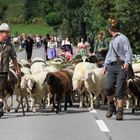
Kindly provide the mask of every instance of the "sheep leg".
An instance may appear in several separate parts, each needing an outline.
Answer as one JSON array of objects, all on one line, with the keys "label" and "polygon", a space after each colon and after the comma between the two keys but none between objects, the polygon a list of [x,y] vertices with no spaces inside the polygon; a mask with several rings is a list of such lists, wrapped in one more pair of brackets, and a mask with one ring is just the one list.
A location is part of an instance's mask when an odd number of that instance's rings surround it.
[{"label": "sheep leg", "polygon": [[24,117],[25,115],[25,114],[23,102],[23,97],[21,97],[20,102],[22,107],[23,115]]},{"label": "sheep leg", "polygon": [[8,107],[8,100],[9,96],[7,95],[4,100],[5,104],[5,107],[4,108],[6,112],[9,112],[11,108],[10,107],[9,105]]},{"label": "sheep leg", "polygon": [[134,101],[132,111],[132,113],[135,113],[135,111],[139,110],[139,97],[134,97]]},{"label": "sheep leg", "polygon": [[60,111],[60,98],[58,96],[57,100],[57,104],[56,113],[59,113]]},{"label": "sheep leg", "polygon": [[126,110],[129,110],[131,105],[132,100],[132,96],[128,94],[127,96],[126,94]]},{"label": "sheep leg", "polygon": [[13,106],[13,96],[11,96],[11,103],[10,108],[14,107]]},{"label": "sheep leg", "polygon": [[54,94],[52,98],[53,106],[52,111],[55,111],[53,110],[58,108],[57,107],[55,104],[55,96]]},{"label": "sheep leg", "polygon": [[132,113],[135,113],[135,106],[136,102],[135,104],[135,98],[133,102]]},{"label": "sheep leg", "polygon": [[100,105],[99,99],[97,98],[99,98],[99,94],[97,92],[97,96],[96,94],[93,100],[94,101],[96,106],[97,106],[98,109]]},{"label": "sheep leg", "polygon": [[126,99],[126,110],[129,110],[130,108],[130,99]]},{"label": "sheep leg", "polygon": [[26,111],[29,112],[30,111],[29,107],[30,109],[29,105],[28,98],[29,97],[25,96],[25,100],[27,105]]},{"label": "sheep leg", "polygon": [[66,92],[65,99],[65,103],[64,110],[67,111],[67,107],[68,97]]},{"label": "sheep leg", "polygon": [[21,103],[19,99],[20,97],[18,94],[16,97],[16,102],[17,100],[18,104],[15,110],[15,112],[18,112],[19,108]]},{"label": "sheep leg", "polygon": [[79,90],[80,96],[80,103],[79,108],[83,108],[83,93],[80,91]]},{"label": "sheep leg", "polygon": [[138,108],[138,97],[135,97],[135,110],[139,109]]},{"label": "sheep leg", "polygon": [[57,100],[57,104],[56,113],[59,113],[59,100]]},{"label": "sheep leg", "polygon": [[47,96],[46,94],[45,97],[43,99],[43,109],[47,108],[46,107],[46,104]]},{"label": "sheep leg", "polygon": [[[49,107],[51,106],[51,95],[52,94],[48,93],[47,102],[48,100],[47,107]],[[53,97],[52,96],[52,98],[53,98]]]},{"label": "sheep leg", "polygon": [[35,99],[31,98],[31,109],[34,114],[36,112],[35,105]]},{"label": "sheep leg", "polygon": [[72,100],[70,95],[68,99],[69,105],[71,108],[73,105]]},{"label": "sheep leg", "polygon": [[140,110],[140,97],[138,97],[138,110]]},{"label": "sheep leg", "polygon": [[93,96],[91,92],[89,92],[90,98],[90,110],[93,110]]}]

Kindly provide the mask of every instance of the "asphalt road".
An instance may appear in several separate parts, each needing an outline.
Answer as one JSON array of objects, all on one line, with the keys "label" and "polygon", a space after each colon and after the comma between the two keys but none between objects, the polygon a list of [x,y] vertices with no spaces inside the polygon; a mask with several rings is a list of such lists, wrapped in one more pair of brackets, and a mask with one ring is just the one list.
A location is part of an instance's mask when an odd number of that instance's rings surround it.
[{"label": "asphalt road", "polygon": [[[98,109],[94,110],[91,113],[87,108],[79,109],[76,105],[72,108],[68,108],[68,112],[63,112],[63,111],[59,114],[54,113],[56,112],[51,112],[47,109],[38,111],[37,113],[26,113],[25,117],[22,116],[22,112],[16,113],[15,113],[13,109],[11,112],[5,114],[0,120],[0,140],[140,140],[140,111],[133,114],[129,111],[125,111],[124,114],[124,120],[122,121],[116,121],[114,116],[108,120],[105,116],[106,112],[106,110],[102,110]],[[43,49],[35,49],[33,52],[33,57],[44,57]],[[25,58],[25,54],[26,53],[22,52],[17,54],[19,59]],[[16,105],[16,100],[15,103]]]}]

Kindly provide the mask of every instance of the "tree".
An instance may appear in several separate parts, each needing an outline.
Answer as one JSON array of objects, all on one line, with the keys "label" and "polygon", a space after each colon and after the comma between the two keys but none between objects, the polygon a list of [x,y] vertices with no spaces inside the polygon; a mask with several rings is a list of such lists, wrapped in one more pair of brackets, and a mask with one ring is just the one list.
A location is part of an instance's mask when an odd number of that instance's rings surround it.
[{"label": "tree", "polygon": [[[63,23],[61,27],[62,27],[67,30],[64,31],[66,35],[68,35],[76,40],[77,37],[80,36],[86,36],[86,22],[84,20],[84,12],[83,10],[84,0],[61,0],[65,6],[64,9],[62,9],[61,13],[63,13],[63,18],[66,20],[63,20]],[[66,28],[64,27],[67,27],[67,29]],[[66,24],[67,22],[67,26]]]},{"label": "tree", "polygon": [[140,33],[140,9],[140,5],[139,0],[133,0],[135,1],[129,0],[32,0],[34,1],[29,0],[25,0],[25,21],[31,22],[33,18],[37,17],[41,17],[51,26],[60,30],[65,36],[68,35],[71,37],[76,39],[79,36],[87,36],[85,35],[91,32],[95,34],[97,34],[98,31],[107,29],[106,28],[108,23],[108,19],[113,17],[118,19],[121,21],[122,31],[128,36],[130,40],[134,50],[140,52],[140,43],[139,39]]},{"label": "tree", "polygon": [[25,22],[27,22],[27,23],[32,21],[33,18],[37,16],[36,13],[37,15],[38,6],[37,2],[39,1],[37,0],[32,0],[34,1],[30,0],[25,0],[25,6],[24,4],[25,9],[24,18]]},{"label": "tree", "polygon": [[4,4],[0,3],[0,20],[3,20],[5,17],[7,9],[8,11],[8,6]]},{"label": "tree", "polygon": [[120,19],[121,22],[122,20],[122,29],[124,33],[128,36],[131,42],[131,44],[133,48],[134,52],[140,52],[140,43],[139,39],[140,33],[140,15],[139,17],[140,13],[140,4],[139,0],[131,1],[133,0],[116,0],[116,13],[113,14]]},{"label": "tree", "polygon": [[86,0],[85,7],[86,19],[88,27],[90,27],[96,32],[97,30],[105,28],[106,24],[107,25],[109,17],[110,18],[115,18],[119,19],[121,24],[122,30],[130,40],[131,44],[132,47],[135,52],[140,52],[140,43],[139,39],[140,33],[140,11],[140,5],[139,0],[131,1],[133,0],[105,0],[107,1],[101,0]]}]

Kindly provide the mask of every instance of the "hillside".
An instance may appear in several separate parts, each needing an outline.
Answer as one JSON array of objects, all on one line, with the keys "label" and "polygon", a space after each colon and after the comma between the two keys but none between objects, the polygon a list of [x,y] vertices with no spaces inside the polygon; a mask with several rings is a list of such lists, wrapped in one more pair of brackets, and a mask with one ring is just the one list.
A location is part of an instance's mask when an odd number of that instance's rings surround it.
[{"label": "hillside", "polygon": [[8,9],[6,13],[6,19],[11,20],[12,20],[16,17],[22,16],[24,11],[23,9],[24,7],[24,0],[0,0],[1,3],[8,5]]},{"label": "hillside", "polygon": [[6,18],[5,20],[9,22],[10,25],[12,30],[12,34],[17,34],[18,32],[18,34],[22,33],[33,34],[40,34],[45,35],[47,33],[53,33],[53,29],[45,24],[36,25],[32,24],[27,24],[29,25],[23,24],[14,24],[13,21],[18,20],[18,19],[23,17],[24,11],[24,4],[25,0],[0,0],[0,3],[8,5],[8,9],[6,13]]}]

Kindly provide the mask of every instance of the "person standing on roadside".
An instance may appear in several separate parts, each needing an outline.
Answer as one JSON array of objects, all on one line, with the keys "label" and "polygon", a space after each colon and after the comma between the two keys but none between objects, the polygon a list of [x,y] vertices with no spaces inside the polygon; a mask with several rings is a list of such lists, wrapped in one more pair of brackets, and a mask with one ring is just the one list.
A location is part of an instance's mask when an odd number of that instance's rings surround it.
[{"label": "person standing on roadside", "polygon": [[65,40],[62,41],[62,48],[63,48],[67,49],[65,50],[71,53],[72,56],[73,54],[73,46],[69,39],[68,35]]},{"label": "person standing on roadside", "polygon": [[93,52],[94,50],[94,38],[93,33],[90,33],[88,38],[88,42],[90,45],[90,52]]},{"label": "person standing on roadside", "polygon": [[43,41],[44,45],[45,55],[46,60],[48,60],[48,54],[47,56],[48,46],[48,42],[50,41],[50,37],[49,33],[47,33]]},{"label": "person standing on roadside", "polygon": [[16,70],[16,74],[18,75],[20,71],[19,70],[18,66],[17,57],[15,52],[11,44],[12,43],[7,42],[8,36],[9,38],[10,29],[9,25],[5,23],[2,23],[0,26],[0,117],[4,115],[3,107],[4,105],[5,92],[4,92],[6,87],[7,79],[9,68],[9,64],[10,58],[11,58]]},{"label": "person standing on roadside", "polygon": [[34,41],[31,36],[28,35],[26,38],[25,43],[26,48],[27,60],[29,62],[31,62],[32,53],[34,42]]},{"label": "person standing on roadside", "polygon": [[94,52],[97,58],[98,58],[102,57],[101,50],[106,50],[106,53],[108,48],[108,43],[104,37],[104,35],[103,31],[101,31],[98,33],[97,40],[95,41],[94,48]]},{"label": "person standing on roadside", "polygon": [[87,52],[88,46],[86,42],[83,37],[80,37],[79,40],[78,44],[77,47],[78,45],[78,50],[77,54],[72,58],[75,59],[80,56],[81,56],[82,59],[83,57],[88,55],[87,54],[88,50]]},{"label": "person standing on roadside", "polygon": [[57,57],[57,45],[54,41],[54,37],[52,36],[51,35],[50,40],[48,43],[48,59],[51,60]]},{"label": "person standing on roadside", "polygon": [[[128,38],[120,32],[120,25],[117,19],[111,19],[110,22],[109,28],[108,30],[109,32],[112,36],[112,40],[110,41],[109,48],[106,58],[104,63],[103,74],[108,74],[106,75],[107,81],[107,97],[109,104],[109,105],[106,116],[108,118],[112,117],[113,113],[116,113],[116,109],[113,98],[116,90],[117,98],[117,105],[118,109],[117,111],[116,120],[123,120],[123,109],[125,94],[125,88],[127,75],[129,67],[130,65],[131,67],[132,59],[132,51]],[[116,85],[116,89],[115,91],[115,87]]]}]

